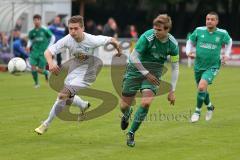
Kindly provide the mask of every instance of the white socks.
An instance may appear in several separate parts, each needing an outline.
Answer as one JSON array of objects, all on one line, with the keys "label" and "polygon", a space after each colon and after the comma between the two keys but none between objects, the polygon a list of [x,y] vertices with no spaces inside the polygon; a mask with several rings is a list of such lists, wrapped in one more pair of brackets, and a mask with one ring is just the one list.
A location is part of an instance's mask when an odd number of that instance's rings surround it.
[{"label": "white socks", "polygon": [[[46,126],[48,126],[56,116],[58,113],[62,111],[66,104],[66,100],[61,100],[57,98],[57,99],[52,107],[51,111],[50,112],[48,118],[42,123]],[[88,101],[86,101],[82,100],[79,96],[75,95],[73,99],[73,100],[72,104],[80,108],[81,111],[88,107]]]},{"label": "white socks", "polygon": [[42,123],[46,126],[48,126],[56,116],[57,114],[57,113],[61,112],[63,108],[64,108],[66,104],[66,100],[59,100],[58,97],[54,104],[50,112],[48,118]]},{"label": "white socks", "polygon": [[86,101],[82,100],[79,96],[75,95],[73,99],[73,100],[72,104],[78,107],[82,110],[84,110],[87,106],[88,108],[88,101]]}]

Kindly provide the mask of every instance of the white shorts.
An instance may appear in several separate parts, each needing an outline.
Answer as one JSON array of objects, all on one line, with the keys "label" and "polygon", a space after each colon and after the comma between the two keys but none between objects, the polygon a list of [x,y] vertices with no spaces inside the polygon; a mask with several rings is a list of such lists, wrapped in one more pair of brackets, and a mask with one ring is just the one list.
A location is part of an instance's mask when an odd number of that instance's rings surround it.
[{"label": "white shorts", "polygon": [[76,93],[80,90],[78,89],[83,89],[88,87],[96,80],[96,76],[99,69],[99,66],[101,66],[101,63],[93,63],[91,59],[87,60],[84,61],[84,62],[76,60],[71,63],[69,67],[68,74],[64,81],[64,86],[70,90],[72,94],[72,92]]}]

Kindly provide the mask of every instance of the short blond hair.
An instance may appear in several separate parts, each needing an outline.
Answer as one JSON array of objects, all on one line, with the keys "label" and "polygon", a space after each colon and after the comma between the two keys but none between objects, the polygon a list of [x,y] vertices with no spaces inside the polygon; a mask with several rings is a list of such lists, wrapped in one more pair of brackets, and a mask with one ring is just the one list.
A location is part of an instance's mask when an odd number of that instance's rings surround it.
[{"label": "short blond hair", "polygon": [[164,29],[169,29],[169,31],[172,27],[172,22],[171,17],[166,14],[159,14],[153,21],[153,25],[157,26],[162,25],[164,26]]},{"label": "short blond hair", "polygon": [[68,24],[73,23],[79,23],[80,25],[80,27],[84,27],[84,18],[82,16],[78,15],[74,16],[73,16],[68,20]]}]

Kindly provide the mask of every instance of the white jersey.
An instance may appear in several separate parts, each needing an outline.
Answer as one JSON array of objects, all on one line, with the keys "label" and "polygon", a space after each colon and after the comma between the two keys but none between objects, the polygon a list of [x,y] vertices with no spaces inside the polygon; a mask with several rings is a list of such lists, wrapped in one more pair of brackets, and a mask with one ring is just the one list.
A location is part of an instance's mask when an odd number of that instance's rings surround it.
[{"label": "white jersey", "polygon": [[64,84],[68,86],[75,86],[79,87],[84,88],[90,85],[96,78],[97,67],[99,66],[99,62],[96,62],[96,58],[85,58],[88,57],[93,57],[94,51],[97,47],[102,46],[110,42],[111,41],[111,37],[104,36],[98,35],[100,36],[96,36],[83,32],[84,36],[84,39],[80,42],[75,41],[75,39],[69,34],[63,38],[58,41],[53,45],[48,48],[50,52],[54,55],[60,53],[62,49],[68,49],[70,54],[70,55],[75,57],[72,64],[70,64],[70,68],[67,76],[65,80]]},{"label": "white jersey", "polygon": [[84,39],[80,42],[76,42],[74,38],[69,34],[63,38],[58,41],[53,45],[48,48],[53,55],[60,53],[62,49],[69,49],[70,54],[73,55],[85,54],[88,55],[93,55],[94,51],[97,47],[102,46],[111,41],[111,37],[103,36],[102,35],[96,36],[83,32],[84,36]]}]

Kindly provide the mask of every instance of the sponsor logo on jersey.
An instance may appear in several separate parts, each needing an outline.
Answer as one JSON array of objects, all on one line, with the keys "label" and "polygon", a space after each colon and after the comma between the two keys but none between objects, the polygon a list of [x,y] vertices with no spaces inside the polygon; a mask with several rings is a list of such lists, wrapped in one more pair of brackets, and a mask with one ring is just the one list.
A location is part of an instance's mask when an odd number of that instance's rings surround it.
[{"label": "sponsor logo on jersey", "polygon": [[38,41],[43,41],[45,39],[42,37],[37,37],[33,40]]},{"label": "sponsor logo on jersey", "polygon": [[168,57],[166,55],[159,53],[153,52],[152,54],[154,58],[159,59],[161,58],[166,59]]},{"label": "sponsor logo on jersey", "polygon": [[82,51],[86,53],[89,52],[89,47],[85,47],[85,46],[80,45],[78,47],[77,45],[77,50],[80,49],[78,50]]},{"label": "sponsor logo on jersey", "polygon": [[213,50],[217,48],[217,45],[210,43],[206,43],[200,42],[200,46],[201,48],[212,49]]}]

